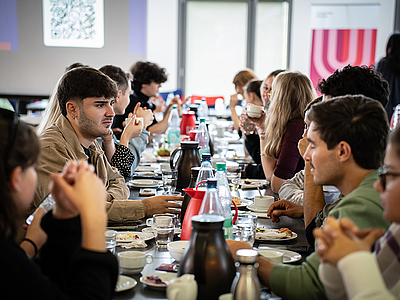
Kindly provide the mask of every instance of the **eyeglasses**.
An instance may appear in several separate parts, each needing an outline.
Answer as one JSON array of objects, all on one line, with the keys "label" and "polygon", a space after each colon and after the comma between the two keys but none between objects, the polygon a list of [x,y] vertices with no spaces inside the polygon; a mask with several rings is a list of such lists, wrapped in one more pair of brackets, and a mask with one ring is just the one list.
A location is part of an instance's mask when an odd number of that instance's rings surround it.
[{"label": "eyeglasses", "polygon": [[0,112],[1,118],[12,120],[12,121],[5,150],[4,161],[4,165],[7,170],[7,163],[12,152],[16,136],[18,124],[19,124],[18,115],[18,113],[10,110],[4,109],[0,109]]},{"label": "eyeglasses", "polygon": [[400,173],[387,172],[387,169],[385,165],[383,165],[379,170],[379,179],[381,180],[381,184],[384,191],[386,189],[387,179],[388,176],[393,177],[399,177],[400,175]]}]

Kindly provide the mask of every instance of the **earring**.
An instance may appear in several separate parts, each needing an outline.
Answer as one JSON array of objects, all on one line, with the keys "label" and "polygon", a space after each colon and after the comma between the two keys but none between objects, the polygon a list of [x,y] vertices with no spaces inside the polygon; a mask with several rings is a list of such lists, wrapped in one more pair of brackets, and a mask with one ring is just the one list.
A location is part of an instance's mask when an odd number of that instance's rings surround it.
[{"label": "earring", "polygon": [[73,116],[73,119],[75,119],[75,116]]}]

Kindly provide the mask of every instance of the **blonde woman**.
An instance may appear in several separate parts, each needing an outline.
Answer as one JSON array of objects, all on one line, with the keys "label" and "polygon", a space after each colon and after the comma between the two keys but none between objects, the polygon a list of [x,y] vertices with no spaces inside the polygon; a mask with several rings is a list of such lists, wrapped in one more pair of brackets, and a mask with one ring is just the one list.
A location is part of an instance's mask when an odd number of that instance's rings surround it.
[{"label": "blonde woman", "polygon": [[265,122],[264,128],[259,128],[260,142],[260,149],[264,149],[261,155],[261,160],[266,178],[271,181],[271,187],[274,192],[278,192],[282,184],[285,180],[293,177],[293,175],[304,168],[304,162],[298,150],[297,145],[302,136],[304,129],[304,111],[307,105],[312,99],[316,98],[316,94],[311,81],[308,77],[299,72],[283,72],[278,75],[273,82],[270,102]]}]

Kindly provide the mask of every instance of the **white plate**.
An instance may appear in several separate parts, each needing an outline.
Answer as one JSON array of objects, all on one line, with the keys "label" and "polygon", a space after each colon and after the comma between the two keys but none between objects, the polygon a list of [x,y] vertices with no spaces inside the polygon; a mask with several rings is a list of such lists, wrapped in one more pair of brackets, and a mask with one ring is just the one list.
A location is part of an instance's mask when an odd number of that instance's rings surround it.
[{"label": "white plate", "polygon": [[141,166],[139,165],[136,169],[135,171],[138,172],[153,172],[159,167],[149,166]]},{"label": "white plate", "polygon": [[269,241],[284,241],[291,240],[297,238],[298,235],[294,232],[292,230],[292,235],[291,237],[277,238],[271,238],[267,236],[266,237],[266,233],[271,232],[275,232],[279,229],[266,229],[266,231],[264,232],[256,232],[256,240]]},{"label": "white plate", "polygon": [[145,171],[135,171],[135,175],[140,176],[154,176],[156,175],[155,172]]},{"label": "white plate", "polygon": [[292,263],[301,260],[302,256],[302,255],[298,253],[293,251],[280,249],[279,248],[265,247],[261,247],[263,248],[259,248],[259,250],[275,250],[283,253],[283,263]]},{"label": "white plate", "polygon": [[156,158],[157,162],[169,162],[170,160],[170,156],[157,156]]},{"label": "white plate", "polygon": [[[159,290],[164,290],[171,280],[177,277],[177,274],[173,273],[153,273],[155,274],[151,274],[144,276],[140,277],[140,282],[141,282],[147,285],[148,287]],[[151,283],[146,280],[148,276],[155,276],[155,275],[159,276],[159,277],[162,281],[166,283],[166,285],[160,284]]]},{"label": "white plate", "polygon": [[267,219],[271,218],[265,213],[252,212],[250,213],[258,217],[259,218],[269,218]]},{"label": "white plate", "polygon": [[[154,230],[150,227],[145,227],[147,228],[143,228],[142,231],[142,232],[146,233],[150,233],[154,234]],[[181,233],[181,229],[179,228],[174,228],[174,234],[176,235]]]},{"label": "white plate", "polygon": [[270,183],[266,180],[262,180],[250,179],[243,179],[238,183],[242,186],[242,190],[244,187],[244,189],[249,188],[247,189],[261,187],[265,185],[267,185]]},{"label": "white plate", "polygon": [[115,289],[116,292],[119,292],[127,290],[132,288],[136,286],[137,285],[137,281],[134,279],[130,277],[122,275],[119,275]]},{"label": "white plate", "polygon": [[[245,207],[254,203],[252,202],[254,201],[244,199],[241,199],[241,204],[236,206],[239,208]],[[231,208],[234,208],[234,206],[235,205],[231,204]]]},{"label": "white plate", "polygon": [[253,160],[251,156],[238,156],[234,157],[227,157],[227,160],[235,161],[236,162],[240,161],[241,162],[249,162],[247,163],[253,162]]},{"label": "white plate", "polygon": [[257,207],[253,204],[249,205],[245,207],[248,208],[250,211],[258,213],[265,213],[269,210],[268,209],[264,209],[266,210],[262,209],[256,208]]},{"label": "white plate", "polygon": [[132,180],[127,183],[127,185],[134,187],[157,187],[160,183],[161,185],[161,181],[148,179],[139,179],[135,180]]},{"label": "white plate", "polygon": [[[122,232],[117,232],[117,237],[116,241],[119,242],[133,242],[134,240],[139,240],[139,239],[147,241],[148,240],[150,240],[155,237],[153,233],[145,232],[127,231],[120,231]],[[128,232],[133,235],[132,237],[130,236],[129,236],[125,238],[125,234],[126,236]],[[134,236],[137,236],[138,236],[138,239],[135,239]]]}]

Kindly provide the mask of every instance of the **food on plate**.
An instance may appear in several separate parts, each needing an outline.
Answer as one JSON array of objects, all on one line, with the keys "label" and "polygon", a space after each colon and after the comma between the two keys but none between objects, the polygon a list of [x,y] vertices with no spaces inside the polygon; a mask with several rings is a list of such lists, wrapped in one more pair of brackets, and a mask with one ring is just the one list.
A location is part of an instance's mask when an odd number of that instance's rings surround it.
[{"label": "food on plate", "polygon": [[146,276],[146,280],[147,282],[159,285],[168,285],[163,281],[162,281],[160,277],[157,275],[154,275],[150,276]]},{"label": "food on plate", "polygon": [[161,156],[165,156],[163,157],[167,156],[170,156],[170,151],[168,149],[162,148],[163,149],[159,149],[157,152],[158,155]]},{"label": "food on plate", "polygon": [[260,232],[261,233],[266,231],[267,230],[263,227],[257,227],[256,230],[256,232]]},{"label": "food on plate", "polygon": [[286,235],[286,237],[292,237],[293,235],[292,231],[290,229],[286,228],[279,228],[281,229],[277,230],[277,233],[285,233]]},{"label": "food on plate", "polygon": [[124,233],[126,234],[118,235],[118,240],[120,241],[127,240],[133,237],[134,239],[138,239],[141,237],[137,236],[139,235],[133,234],[128,231],[129,232]]},{"label": "food on plate", "polygon": [[146,197],[155,196],[156,194],[156,190],[154,189],[141,189],[139,192],[139,196]]},{"label": "food on plate", "polygon": [[232,195],[232,199],[236,205],[241,205],[241,199],[239,197],[233,196]]},{"label": "food on plate", "polygon": [[244,182],[246,184],[251,184],[251,180],[247,179],[245,179]]}]

